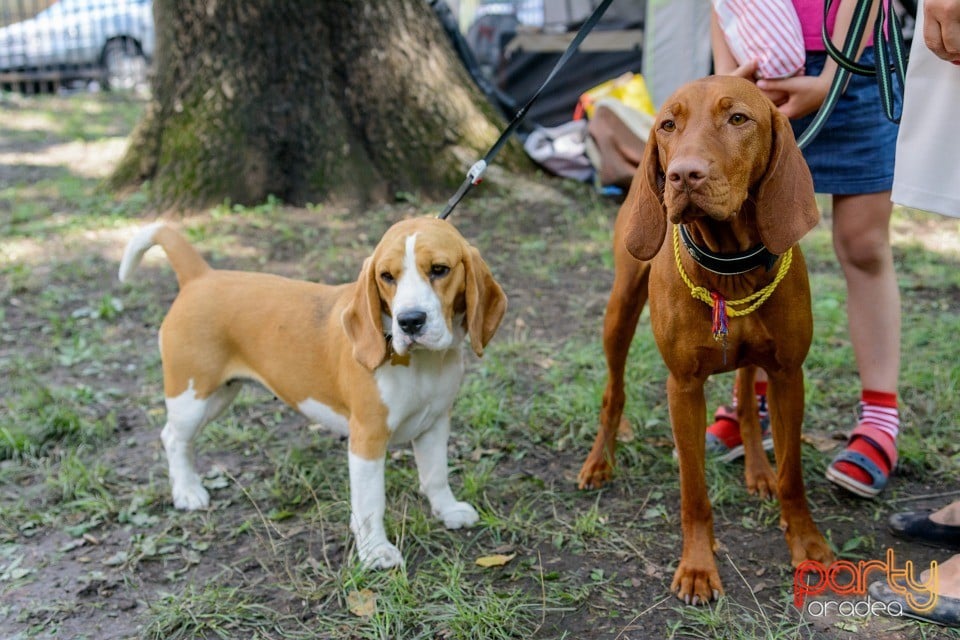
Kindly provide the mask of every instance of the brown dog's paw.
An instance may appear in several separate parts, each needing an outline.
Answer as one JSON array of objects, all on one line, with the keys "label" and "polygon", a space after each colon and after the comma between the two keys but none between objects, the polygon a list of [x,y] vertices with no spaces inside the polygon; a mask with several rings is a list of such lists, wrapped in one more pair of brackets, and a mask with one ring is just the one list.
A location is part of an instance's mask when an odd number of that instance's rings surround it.
[{"label": "brown dog's paw", "polygon": [[578,489],[597,489],[612,481],[615,462],[616,440],[616,433],[602,423],[590,452],[584,462],[578,475]]},{"label": "brown dog's paw", "polygon": [[759,464],[757,469],[750,465],[745,466],[745,483],[749,494],[753,495],[757,495],[764,500],[778,498],[777,482],[777,478],[769,464]]},{"label": "brown dog's paw", "polygon": [[613,467],[604,456],[596,456],[591,453],[583,465],[578,475],[578,486],[580,490],[593,489],[598,489],[611,481],[613,474]]},{"label": "brown dog's paw", "polygon": [[828,565],[834,561],[835,557],[829,546],[818,532],[816,535],[810,536],[790,542],[791,556],[791,560],[792,566],[796,567],[803,562],[807,560],[813,560]]},{"label": "brown dog's paw", "polygon": [[686,604],[699,605],[707,604],[712,600],[716,600],[724,592],[719,575],[712,557],[708,567],[695,567],[693,563],[687,563],[682,559],[671,584],[671,589],[676,596]]},{"label": "brown dog's paw", "polygon": [[794,533],[788,526],[785,531],[786,540],[791,553],[791,564],[795,567],[807,560],[817,561],[827,565],[834,561],[835,557],[826,541],[811,519],[807,526],[797,527],[798,531]]}]

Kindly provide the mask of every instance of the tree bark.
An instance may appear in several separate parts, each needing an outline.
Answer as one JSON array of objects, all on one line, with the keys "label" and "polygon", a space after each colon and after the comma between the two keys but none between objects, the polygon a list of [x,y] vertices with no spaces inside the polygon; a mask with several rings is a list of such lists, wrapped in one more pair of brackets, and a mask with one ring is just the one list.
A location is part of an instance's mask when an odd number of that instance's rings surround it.
[{"label": "tree bark", "polygon": [[[424,0],[154,0],[157,40],[153,96],[111,181],[113,187],[137,186],[146,182],[155,205],[165,208],[196,208],[227,201],[252,205],[272,194],[289,203],[342,201],[359,204],[392,199],[399,192],[417,193],[430,199],[446,196],[462,181],[466,167],[485,153],[505,124],[468,77],[434,14]],[[497,161],[514,168],[525,162],[518,145],[512,144]]]}]

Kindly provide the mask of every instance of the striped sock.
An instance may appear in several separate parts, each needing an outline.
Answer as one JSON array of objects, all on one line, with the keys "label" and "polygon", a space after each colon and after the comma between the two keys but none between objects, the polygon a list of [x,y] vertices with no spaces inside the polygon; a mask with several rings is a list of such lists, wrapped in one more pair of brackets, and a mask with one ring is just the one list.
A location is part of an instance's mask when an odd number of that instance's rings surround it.
[{"label": "striped sock", "polygon": [[[869,390],[863,390],[860,405],[860,425],[866,425],[876,430],[873,439],[888,438],[895,444],[899,429],[899,417],[896,393],[888,393]],[[861,437],[854,439],[846,449],[857,452],[867,457],[889,476],[891,470],[889,463],[884,455],[866,439]],[[858,466],[848,462],[836,462],[835,470],[859,482],[869,485],[871,481],[871,476]]]},{"label": "striped sock", "polygon": [[864,390],[860,404],[860,422],[871,424],[895,441],[899,432],[899,419],[898,406],[896,394]]}]

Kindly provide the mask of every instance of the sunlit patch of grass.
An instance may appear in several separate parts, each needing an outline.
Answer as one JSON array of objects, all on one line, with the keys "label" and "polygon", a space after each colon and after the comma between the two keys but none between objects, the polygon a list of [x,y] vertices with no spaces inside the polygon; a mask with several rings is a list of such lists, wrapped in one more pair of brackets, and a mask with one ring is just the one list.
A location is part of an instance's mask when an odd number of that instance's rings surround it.
[{"label": "sunlit patch of grass", "polygon": [[19,141],[70,140],[95,141],[108,137],[127,136],[143,113],[144,101],[130,94],[116,93],[96,93],[98,94],[64,96],[45,94],[23,97],[12,94],[7,98],[15,108],[5,110],[5,117],[2,126],[5,134]]},{"label": "sunlit patch of grass", "polygon": [[[9,241],[24,238],[36,239],[51,234],[64,234],[79,233],[92,229],[112,228],[129,225],[131,217],[139,215],[147,208],[146,191],[140,190],[120,197],[96,190],[97,180],[74,175],[58,168],[56,176],[0,190],[0,233]],[[11,212],[8,216],[2,213],[6,208]]]}]

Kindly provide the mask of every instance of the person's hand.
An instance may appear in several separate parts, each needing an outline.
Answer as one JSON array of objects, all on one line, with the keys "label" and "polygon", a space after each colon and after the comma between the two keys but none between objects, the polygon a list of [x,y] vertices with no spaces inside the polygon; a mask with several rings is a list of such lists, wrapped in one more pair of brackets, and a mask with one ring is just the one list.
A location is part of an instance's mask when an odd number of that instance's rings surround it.
[{"label": "person's hand", "polygon": [[783,114],[792,119],[800,118],[817,110],[823,102],[829,90],[829,81],[819,76],[796,75],[789,78],[779,79],[762,79],[757,81],[758,87],[773,100]]},{"label": "person's hand", "polygon": [[[757,76],[758,64],[756,60],[750,60],[724,75],[729,75],[743,78],[757,83]],[[786,101],[788,95],[782,92],[770,91],[764,90],[763,93],[778,106]]]},{"label": "person's hand", "polygon": [[926,45],[933,53],[942,59],[960,65],[960,0],[927,0],[923,3],[924,17],[923,39]]},{"label": "person's hand", "polygon": [[748,80],[754,81],[757,72],[758,64],[756,60],[750,60],[740,65],[728,74],[734,76],[744,78]]}]

